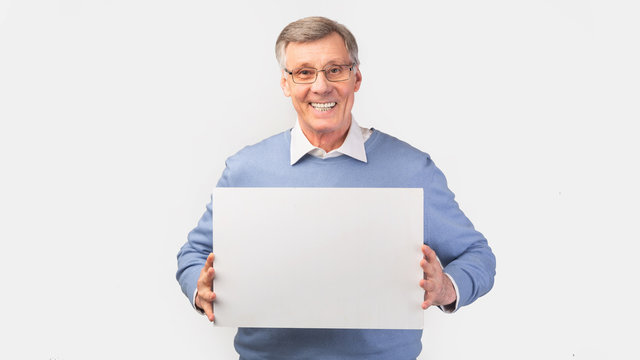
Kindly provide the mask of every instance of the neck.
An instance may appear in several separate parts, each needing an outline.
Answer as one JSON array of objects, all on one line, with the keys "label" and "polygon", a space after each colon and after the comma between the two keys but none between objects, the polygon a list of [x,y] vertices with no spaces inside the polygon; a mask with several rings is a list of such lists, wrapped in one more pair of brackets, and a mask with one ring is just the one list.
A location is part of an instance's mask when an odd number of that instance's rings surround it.
[{"label": "neck", "polygon": [[334,131],[328,132],[316,132],[311,129],[307,129],[301,126],[301,130],[310,143],[314,146],[322,149],[326,152],[329,152],[340,147],[344,142],[348,133],[351,125],[349,121],[348,127]]}]

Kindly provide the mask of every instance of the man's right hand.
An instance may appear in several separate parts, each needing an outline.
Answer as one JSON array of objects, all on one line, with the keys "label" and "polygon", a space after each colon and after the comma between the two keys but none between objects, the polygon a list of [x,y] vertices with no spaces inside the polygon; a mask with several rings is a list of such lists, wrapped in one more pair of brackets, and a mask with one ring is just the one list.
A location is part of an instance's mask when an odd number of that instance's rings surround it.
[{"label": "man's right hand", "polygon": [[201,271],[197,284],[197,292],[195,302],[195,306],[203,310],[210,321],[214,321],[213,305],[212,302],[216,299],[216,295],[212,290],[213,280],[215,276],[215,272],[213,266],[214,254],[210,253],[202,270]]}]

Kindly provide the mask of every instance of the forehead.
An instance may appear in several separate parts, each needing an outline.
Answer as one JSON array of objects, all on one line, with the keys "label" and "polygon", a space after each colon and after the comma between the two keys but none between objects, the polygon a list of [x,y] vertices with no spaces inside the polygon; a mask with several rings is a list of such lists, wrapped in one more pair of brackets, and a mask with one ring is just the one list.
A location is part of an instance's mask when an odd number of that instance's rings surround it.
[{"label": "forehead", "polygon": [[307,42],[295,42],[289,43],[285,49],[286,63],[287,67],[291,68],[301,66],[310,66],[319,68],[329,63],[335,63],[346,64],[350,63],[349,56],[344,40],[339,34],[334,32],[323,38],[315,41]]}]

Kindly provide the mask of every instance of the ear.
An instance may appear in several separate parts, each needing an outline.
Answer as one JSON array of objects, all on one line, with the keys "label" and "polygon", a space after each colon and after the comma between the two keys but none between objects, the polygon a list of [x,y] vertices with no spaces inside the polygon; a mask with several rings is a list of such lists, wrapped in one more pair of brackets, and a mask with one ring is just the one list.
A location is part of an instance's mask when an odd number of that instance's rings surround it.
[{"label": "ear", "polygon": [[358,66],[355,75],[355,80],[354,92],[356,92],[359,90],[362,80],[362,76]]},{"label": "ear", "polygon": [[280,82],[280,85],[282,89],[284,94],[286,97],[290,97],[291,95],[291,91],[289,82],[287,80],[286,74],[283,69]]}]

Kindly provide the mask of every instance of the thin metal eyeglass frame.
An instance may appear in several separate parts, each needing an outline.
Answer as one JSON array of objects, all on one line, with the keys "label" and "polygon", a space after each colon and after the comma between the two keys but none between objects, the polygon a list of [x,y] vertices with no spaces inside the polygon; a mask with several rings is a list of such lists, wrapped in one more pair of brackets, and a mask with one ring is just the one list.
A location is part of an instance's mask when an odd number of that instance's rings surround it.
[{"label": "thin metal eyeglass frame", "polygon": [[[316,82],[320,72],[325,72],[325,77],[327,81],[334,82],[341,82],[349,80],[355,63],[350,64],[352,65],[345,64],[341,64],[327,65],[324,69],[320,70],[314,68],[308,67],[303,67],[298,69],[312,69],[315,71],[315,77],[313,81],[309,82],[297,82],[293,74],[293,70],[298,70],[294,69],[290,71],[284,67],[284,71],[290,75],[293,82],[297,84],[311,84]],[[348,69],[349,70],[347,78],[342,80],[330,80],[326,75],[326,71],[333,66],[349,66]]]}]

